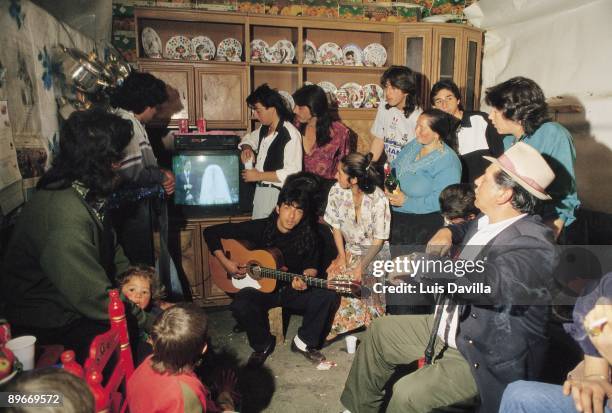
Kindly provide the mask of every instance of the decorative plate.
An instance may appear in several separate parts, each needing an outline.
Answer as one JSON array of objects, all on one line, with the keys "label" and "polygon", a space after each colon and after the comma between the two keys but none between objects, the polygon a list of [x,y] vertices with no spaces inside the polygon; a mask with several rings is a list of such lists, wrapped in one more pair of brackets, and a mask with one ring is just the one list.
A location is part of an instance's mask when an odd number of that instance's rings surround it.
[{"label": "decorative plate", "polygon": [[342,50],[338,44],[332,42],[328,42],[321,45],[317,51],[317,55],[319,63],[326,65],[343,65],[343,57]]},{"label": "decorative plate", "polygon": [[286,103],[289,109],[290,109],[292,112],[295,105],[294,101],[291,94],[286,91],[282,90],[279,90],[278,93],[282,96]]},{"label": "decorative plate", "polygon": [[338,91],[343,90],[348,94],[348,107],[359,108],[364,101],[365,95],[363,88],[359,84],[352,82],[348,82],[341,86]]},{"label": "decorative plate", "polygon": [[382,88],[377,84],[367,84],[362,87],[364,91],[364,98],[363,107],[368,108],[377,108],[380,102],[384,97],[384,92]]},{"label": "decorative plate", "polygon": [[165,57],[172,59],[191,59],[193,54],[192,47],[190,38],[181,35],[177,35],[170,38],[166,44],[165,49]]},{"label": "decorative plate", "polygon": [[382,67],[386,63],[387,57],[387,53],[384,47],[377,43],[372,43],[365,47],[363,51],[364,58],[364,62],[366,66],[371,66]]},{"label": "decorative plate", "polygon": [[205,36],[198,36],[191,39],[192,47],[194,54],[194,58],[200,60],[213,60],[215,56],[216,49],[213,41],[209,37]]},{"label": "decorative plate", "polygon": [[347,90],[343,89],[338,89],[334,94],[335,99],[339,108],[346,108],[350,107],[349,95]]},{"label": "decorative plate", "polygon": [[361,48],[355,44],[351,43],[345,45],[342,50],[343,54],[343,61],[344,65],[351,66],[363,66],[363,52]]},{"label": "decorative plate", "polygon": [[295,57],[295,49],[290,40],[283,39],[276,42],[272,47],[273,63],[292,64]]},{"label": "decorative plate", "polygon": [[303,44],[303,64],[316,64],[318,63],[317,54],[317,48],[315,44],[311,41],[309,40],[305,40]]},{"label": "decorative plate", "polygon": [[241,61],[242,52],[242,48],[241,44],[237,39],[233,38],[227,38],[222,40],[217,47],[217,51],[216,60],[221,60],[239,62]]},{"label": "decorative plate", "polygon": [[266,56],[269,52],[270,47],[264,40],[260,39],[255,39],[251,41],[250,48],[251,50],[250,55],[251,62],[267,62]]},{"label": "decorative plate", "polygon": [[162,43],[160,38],[156,31],[150,27],[145,27],[142,32],[141,37],[143,49],[147,57],[152,58],[162,58]]},{"label": "decorative plate", "polygon": [[337,88],[332,82],[326,81],[322,81],[317,84],[317,85],[321,87],[325,92],[330,94],[333,96],[335,93],[337,89]]}]

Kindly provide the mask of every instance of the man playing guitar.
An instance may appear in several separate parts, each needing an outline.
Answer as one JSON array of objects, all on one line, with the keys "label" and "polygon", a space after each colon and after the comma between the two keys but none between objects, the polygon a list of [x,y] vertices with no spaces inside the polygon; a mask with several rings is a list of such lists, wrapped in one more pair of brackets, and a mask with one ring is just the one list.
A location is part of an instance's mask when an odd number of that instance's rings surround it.
[{"label": "man playing guitar", "polygon": [[[209,227],[204,230],[204,237],[210,250],[229,274],[237,278],[245,277],[247,270],[246,263],[233,261],[231,256],[227,258],[220,239],[236,239],[250,242],[254,248],[277,248],[282,254],[284,264],[288,272],[311,277],[316,277],[320,252],[318,248],[320,244],[314,222],[309,192],[295,185],[288,184],[284,186],[279,195],[276,207],[269,217],[245,222],[221,224]],[[232,313],[240,325],[244,326],[250,344],[254,351],[248,361],[248,366],[261,366],[273,351],[275,346],[275,339],[270,332],[268,317],[268,310],[278,306],[303,314],[303,322],[291,344],[292,351],[302,354],[311,362],[318,363],[326,359],[318,349],[329,331],[331,319],[339,303],[339,297],[335,292],[321,288],[308,288],[305,282],[299,277],[294,277],[291,284],[280,282],[272,293],[265,293],[250,287],[243,288],[235,296],[231,306]]]}]

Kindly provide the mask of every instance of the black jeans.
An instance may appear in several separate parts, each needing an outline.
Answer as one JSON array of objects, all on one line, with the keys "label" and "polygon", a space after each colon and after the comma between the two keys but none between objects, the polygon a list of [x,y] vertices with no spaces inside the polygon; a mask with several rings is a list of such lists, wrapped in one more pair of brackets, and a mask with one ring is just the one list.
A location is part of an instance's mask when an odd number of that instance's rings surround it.
[{"label": "black jeans", "polygon": [[[402,213],[393,211],[392,214],[390,244],[390,250],[392,258],[409,254],[413,252],[424,252],[426,244],[429,240],[444,224],[444,220],[440,213],[436,212],[424,214],[418,214]],[[408,314],[429,314],[433,312],[434,297],[429,294],[387,294],[386,299],[386,310],[387,314],[399,315]]]},{"label": "black jeans", "polygon": [[316,348],[320,346],[323,340],[328,333],[331,326],[331,321],[339,304],[340,297],[333,291],[319,288],[309,288],[304,291],[296,291],[287,284],[270,293],[263,293],[253,288],[244,288],[237,293],[231,305],[232,314],[238,322],[245,328],[250,346],[256,351],[264,351],[273,338],[270,332],[268,314],[269,309],[280,306],[293,312],[304,314],[302,325],[298,330],[298,336],[311,348]]}]

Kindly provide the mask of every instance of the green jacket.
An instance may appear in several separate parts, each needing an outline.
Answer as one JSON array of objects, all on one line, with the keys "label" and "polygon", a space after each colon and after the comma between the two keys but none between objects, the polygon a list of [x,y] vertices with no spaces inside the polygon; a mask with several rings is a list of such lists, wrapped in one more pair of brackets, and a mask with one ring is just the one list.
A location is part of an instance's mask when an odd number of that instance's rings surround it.
[{"label": "green jacket", "polygon": [[[12,324],[28,327],[53,328],[64,326],[78,319],[108,320],[108,290],[113,288],[100,261],[99,246],[102,233],[102,223],[76,190],[71,187],[59,190],[38,190],[25,206],[18,219],[4,259],[2,274],[0,278],[0,290],[6,304],[6,316]],[[140,328],[148,330],[153,322],[152,318],[136,306],[128,303],[125,308],[136,316]],[[115,255],[115,263],[118,273],[125,271],[129,264],[121,248],[117,245]]]}]

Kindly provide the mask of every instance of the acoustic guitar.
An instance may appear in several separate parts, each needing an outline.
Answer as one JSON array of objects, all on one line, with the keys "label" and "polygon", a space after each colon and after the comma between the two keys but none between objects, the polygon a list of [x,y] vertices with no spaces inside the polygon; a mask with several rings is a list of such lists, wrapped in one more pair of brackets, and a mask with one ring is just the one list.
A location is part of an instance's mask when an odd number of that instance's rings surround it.
[{"label": "acoustic guitar", "polygon": [[294,277],[300,277],[309,287],[323,288],[333,290],[341,294],[359,297],[361,293],[361,283],[345,278],[329,280],[296,274],[280,270],[283,261],[281,252],[276,248],[264,249],[251,249],[248,244],[242,241],[230,239],[222,239],[221,242],[227,258],[239,263],[246,265],[247,275],[243,278],[239,278],[228,273],[215,256],[211,253],[209,257],[209,264],[212,280],[217,287],[228,293],[235,293],[244,288],[251,287],[265,293],[274,291],[277,281],[286,281],[290,283]]}]

